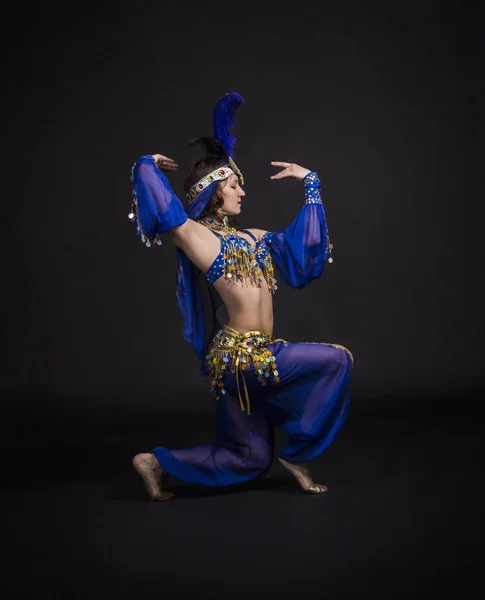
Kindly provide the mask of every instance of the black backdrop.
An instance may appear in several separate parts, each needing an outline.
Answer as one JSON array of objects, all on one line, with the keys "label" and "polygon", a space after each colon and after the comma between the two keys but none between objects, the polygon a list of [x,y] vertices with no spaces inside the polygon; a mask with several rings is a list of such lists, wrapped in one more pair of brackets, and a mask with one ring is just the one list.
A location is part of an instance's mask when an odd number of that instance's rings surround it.
[{"label": "black backdrop", "polygon": [[79,5],[47,3],[9,19],[16,38],[8,45],[3,116],[7,154],[4,163],[5,202],[7,213],[4,258],[7,368],[3,384],[7,391],[33,398],[38,394],[99,405],[148,398],[165,406],[178,406],[180,395],[165,390],[186,390],[183,409],[201,402],[207,384],[197,376],[196,360],[181,334],[182,321],[175,298],[175,253],[168,240],[163,248],[147,249],[138,241],[128,220],[131,165],[140,154],[160,152],[175,158],[182,167],[172,178],[174,189],[182,195],[183,173],[197,154],[187,148],[187,139],[211,132],[211,113],[216,100],[227,91],[239,91],[246,101],[237,118],[238,162],[245,173],[247,197],[240,223],[272,230],[288,225],[303,201],[302,187],[292,180],[271,181],[271,160],[293,161],[318,171],[324,185],[324,198],[335,259],[320,279],[301,292],[283,287],[275,297],[276,334],[289,340],[328,341],[346,345],[355,353],[354,397],[381,398],[391,395],[412,401],[416,393],[437,399],[483,389],[482,348],[484,339],[482,278],[483,252],[479,214],[479,17],[472,9],[438,6],[434,3],[305,3],[293,6],[261,4],[174,2]]},{"label": "black backdrop", "polygon": [[[166,592],[172,583],[182,594],[172,597],[296,598],[315,590],[329,597],[455,598],[480,580],[483,431],[478,409],[484,388],[483,247],[481,217],[483,158],[482,133],[483,17],[471,3],[397,2],[107,2],[13,4],[3,9],[3,169],[2,268],[3,332],[1,441],[5,450],[0,482],[9,484],[2,533],[8,541],[12,597],[83,598],[138,598],[141,591]],[[286,479],[250,493],[206,494],[195,502],[183,486],[176,489],[180,502],[149,505],[129,461],[134,454],[157,446],[182,447],[212,442],[214,403],[189,345],[181,338],[182,321],[175,297],[175,250],[169,245],[147,249],[137,239],[129,221],[131,165],[140,154],[159,152],[175,158],[182,168],[170,180],[181,194],[183,174],[196,154],[186,146],[188,139],[211,132],[211,115],[216,100],[228,91],[237,91],[247,100],[237,115],[237,162],[245,174],[247,194],[240,225],[276,229],[287,226],[303,202],[302,186],[293,180],[271,181],[271,160],[293,161],[318,171],[324,186],[324,201],[336,261],[304,291],[281,287],[275,297],[276,334],[289,340],[326,341],[347,345],[355,354],[351,410],[342,435],[319,463],[332,490],[323,501],[301,495]]]}]

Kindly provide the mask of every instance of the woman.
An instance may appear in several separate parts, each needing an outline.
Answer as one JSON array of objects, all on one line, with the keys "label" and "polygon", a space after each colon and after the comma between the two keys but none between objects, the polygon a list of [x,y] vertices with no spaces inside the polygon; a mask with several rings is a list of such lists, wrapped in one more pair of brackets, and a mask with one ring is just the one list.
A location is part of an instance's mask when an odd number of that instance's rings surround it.
[{"label": "woman", "polygon": [[[349,383],[353,360],[347,348],[332,344],[292,343],[273,338],[273,315],[272,296],[277,289],[274,263],[282,280],[294,287],[301,288],[321,274],[326,261],[331,262],[331,250],[320,193],[320,183],[316,173],[293,163],[271,162],[273,166],[282,168],[272,179],[292,177],[304,183],[305,204],[290,226],[278,233],[257,229],[238,230],[229,218],[240,214],[244,195],[242,174],[234,162],[234,115],[243,100],[239,94],[229,93],[218,100],[213,117],[214,137],[192,140],[205,146],[206,156],[195,162],[185,181],[185,191],[189,203],[186,211],[173,192],[164,173],[176,170],[178,165],[170,158],[159,154],[139,158],[132,171],[133,201],[130,217],[136,225],[138,235],[146,245],[161,244],[160,234],[166,233],[177,248],[177,298],[184,317],[184,336],[200,358],[202,373],[209,375],[217,401],[215,445],[173,451],[162,447],[134,456],[133,463],[153,500],[166,500],[174,495],[162,489],[162,477],[166,472],[184,481],[215,486],[221,486],[244,482],[263,474],[270,468],[273,458],[274,426],[290,434],[278,460],[295,478],[305,492],[319,494],[326,492],[328,487],[313,482],[307,464],[321,455],[333,440],[344,422],[349,403]],[[222,302],[228,311],[228,323],[217,331],[216,310]],[[202,280],[207,287],[210,307],[204,309]]]}]

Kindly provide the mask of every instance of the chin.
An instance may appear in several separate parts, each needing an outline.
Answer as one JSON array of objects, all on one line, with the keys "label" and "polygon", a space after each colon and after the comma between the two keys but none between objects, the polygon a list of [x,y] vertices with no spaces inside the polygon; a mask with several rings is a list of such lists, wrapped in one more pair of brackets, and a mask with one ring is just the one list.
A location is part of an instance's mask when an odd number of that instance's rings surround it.
[{"label": "chin", "polygon": [[235,216],[240,214],[242,209],[241,208],[240,206],[235,208],[229,212],[230,211],[225,212],[226,215],[231,216]]}]

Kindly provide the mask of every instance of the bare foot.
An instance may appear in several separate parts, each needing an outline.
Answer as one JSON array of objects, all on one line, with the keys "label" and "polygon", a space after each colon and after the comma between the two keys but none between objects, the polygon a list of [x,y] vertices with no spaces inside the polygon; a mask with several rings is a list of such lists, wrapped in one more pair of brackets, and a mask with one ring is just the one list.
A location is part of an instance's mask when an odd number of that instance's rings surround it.
[{"label": "bare foot", "polygon": [[156,501],[167,500],[173,498],[174,494],[169,492],[163,491],[161,487],[161,479],[164,472],[153,453],[140,453],[135,456],[132,461],[134,467],[140,475],[151,498]]},{"label": "bare foot", "polygon": [[277,458],[283,467],[289,471],[295,478],[305,492],[315,494],[321,494],[327,492],[328,490],[327,486],[313,482],[308,470],[306,463],[290,463],[281,458]]}]

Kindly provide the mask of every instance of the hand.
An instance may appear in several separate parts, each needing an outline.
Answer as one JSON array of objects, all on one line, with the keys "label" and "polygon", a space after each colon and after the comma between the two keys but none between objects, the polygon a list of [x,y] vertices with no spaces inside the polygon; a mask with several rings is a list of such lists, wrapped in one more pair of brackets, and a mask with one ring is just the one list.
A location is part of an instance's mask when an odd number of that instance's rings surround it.
[{"label": "hand", "polygon": [[300,181],[311,171],[305,168],[293,163],[272,161],[271,165],[279,167],[286,167],[282,171],[272,176],[271,175],[271,179],[279,179],[287,177],[292,177],[297,179]]},{"label": "hand", "polygon": [[154,154],[152,156],[158,169],[162,171],[172,171],[177,170],[178,164],[172,159],[167,157],[160,154]]}]

